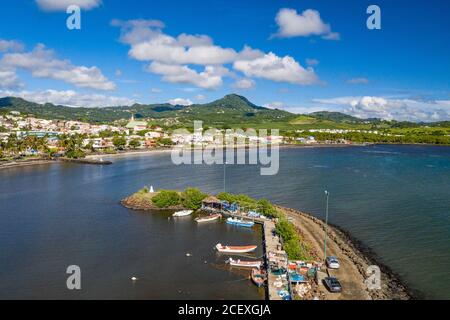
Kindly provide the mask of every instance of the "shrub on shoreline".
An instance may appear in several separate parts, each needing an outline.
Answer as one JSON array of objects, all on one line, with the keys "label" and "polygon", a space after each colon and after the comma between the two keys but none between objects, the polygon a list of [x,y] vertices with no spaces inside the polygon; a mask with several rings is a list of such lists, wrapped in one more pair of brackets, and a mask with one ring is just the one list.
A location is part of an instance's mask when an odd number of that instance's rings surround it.
[{"label": "shrub on shoreline", "polygon": [[207,197],[207,195],[201,192],[199,189],[195,188],[188,188],[182,192],[181,197],[183,205],[186,209],[196,210],[200,208],[202,204],[202,200]]},{"label": "shrub on shoreline", "polygon": [[161,190],[150,200],[159,208],[167,208],[167,207],[179,205],[181,202],[181,198],[178,192],[173,190]]},{"label": "shrub on shoreline", "polygon": [[145,186],[137,192],[139,193],[137,194],[145,194],[149,193],[149,188],[146,186]]},{"label": "shrub on shoreline", "polygon": [[285,218],[281,217],[276,225],[276,231],[279,236],[283,239],[283,247],[287,254],[289,259],[294,260],[311,260],[311,256],[309,252],[310,251],[308,245],[302,240],[297,231],[294,225]]}]

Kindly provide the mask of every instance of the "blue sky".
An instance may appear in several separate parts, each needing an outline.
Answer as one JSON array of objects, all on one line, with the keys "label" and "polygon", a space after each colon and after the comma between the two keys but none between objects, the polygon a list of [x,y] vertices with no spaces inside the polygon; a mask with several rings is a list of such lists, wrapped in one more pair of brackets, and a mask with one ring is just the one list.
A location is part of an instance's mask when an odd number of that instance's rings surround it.
[{"label": "blue sky", "polygon": [[[377,116],[389,119],[427,121],[450,119],[450,2],[437,0],[421,1],[323,1],[289,0],[259,1],[192,0],[188,1],[130,0],[124,1],[110,0],[10,0],[2,2],[2,18],[0,22],[0,95],[15,95],[39,102],[47,101],[61,104],[96,106],[162,102],[201,103],[210,101],[232,92],[244,95],[256,104],[282,108],[297,113],[321,110],[339,110],[361,117]],[[68,4],[79,4],[81,8],[81,30],[67,30],[65,9]],[[370,30],[366,27],[367,7],[376,3],[381,9],[381,30]]]}]

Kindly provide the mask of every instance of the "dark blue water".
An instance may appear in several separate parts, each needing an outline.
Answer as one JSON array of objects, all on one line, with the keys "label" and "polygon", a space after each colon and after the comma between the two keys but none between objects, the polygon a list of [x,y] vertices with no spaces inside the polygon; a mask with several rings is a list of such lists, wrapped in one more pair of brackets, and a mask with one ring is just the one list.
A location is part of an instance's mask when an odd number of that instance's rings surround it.
[{"label": "dark blue water", "polygon": [[[119,200],[145,185],[153,185],[156,189],[165,188],[181,189],[191,185],[212,193],[223,190],[223,166],[171,165],[170,154],[139,155],[113,159],[115,165],[102,167],[79,165],[57,164],[0,171],[0,298],[129,298],[133,299],[176,298],[196,299],[203,298],[221,299],[262,298],[262,294],[242,275],[223,268],[223,257],[217,256],[211,249],[217,241],[242,244],[260,242],[260,231],[246,231],[215,223],[200,227],[189,218],[183,222],[167,219],[169,213],[150,214],[128,210],[118,204]],[[450,148],[425,146],[370,146],[372,147],[283,149],[280,153],[280,170],[277,176],[259,176],[259,166],[227,165],[226,184],[228,191],[244,193],[257,197],[265,197],[279,204],[303,210],[323,218],[324,208],[324,189],[330,190],[330,221],[342,227],[375,251],[381,261],[401,276],[410,287],[420,293],[423,298],[450,298]],[[65,289],[65,268],[72,263],[82,267],[82,292],[72,292]],[[130,281],[131,276],[140,277],[135,284]],[[184,256],[188,251],[193,257]]]}]

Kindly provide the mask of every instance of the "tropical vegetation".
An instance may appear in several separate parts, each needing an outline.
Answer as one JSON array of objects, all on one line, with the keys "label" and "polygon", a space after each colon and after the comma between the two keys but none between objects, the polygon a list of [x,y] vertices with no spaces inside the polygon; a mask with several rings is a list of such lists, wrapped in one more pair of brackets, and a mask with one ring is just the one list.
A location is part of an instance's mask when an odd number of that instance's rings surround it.
[{"label": "tropical vegetation", "polygon": [[151,198],[152,203],[155,205],[159,208],[167,208],[172,206],[176,206],[181,204],[181,198],[179,192],[174,190],[160,190],[156,195]]}]

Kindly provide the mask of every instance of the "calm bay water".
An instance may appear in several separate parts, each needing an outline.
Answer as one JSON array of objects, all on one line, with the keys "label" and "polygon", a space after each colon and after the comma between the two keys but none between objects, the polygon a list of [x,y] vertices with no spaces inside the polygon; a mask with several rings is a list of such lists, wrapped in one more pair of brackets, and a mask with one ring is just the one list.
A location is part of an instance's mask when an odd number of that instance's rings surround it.
[{"label": "calm bay water", "polygon": [[[246,279],[247,275],[233,272],[223,266],[224,258],[211,249],[217,242],[239,244],[261,244],[261,232],[234,228],[222,223],[212,223],[199,226],[190,218],[173,220],[168,212],[151,214],[124,209],[118,201],[145,185],[153,185],[156,189],[165,188],[182,189],[188,186],[198,187],[207,192],[215,193],[223,190],[223,166],[174,166],[168,153],[113,158],[114,165],[104,167],[81,165],[57,164],[11,169],[0,171],[0,298],[53,298],[170,299],[254,299],[263,298],[263,294]],[[349,231],[377,254],[382,262],[390,267],[424,298],[450,298],[450,148],[425,146],[372,146],[345,148],[307,148],[285,149],[280,152],[280,172],[275,176],[260,176],[258,166],[228,165],[226,171],[227,191],[267,198],[279,204],[303,210],[323,218],[324,190],[330,190],[330,221]],[[68,291],[65,286],[67,265],[80,265],[82,272],[82,291]],[[130,279],[133,275],[140,279],[134,284]]]}]

